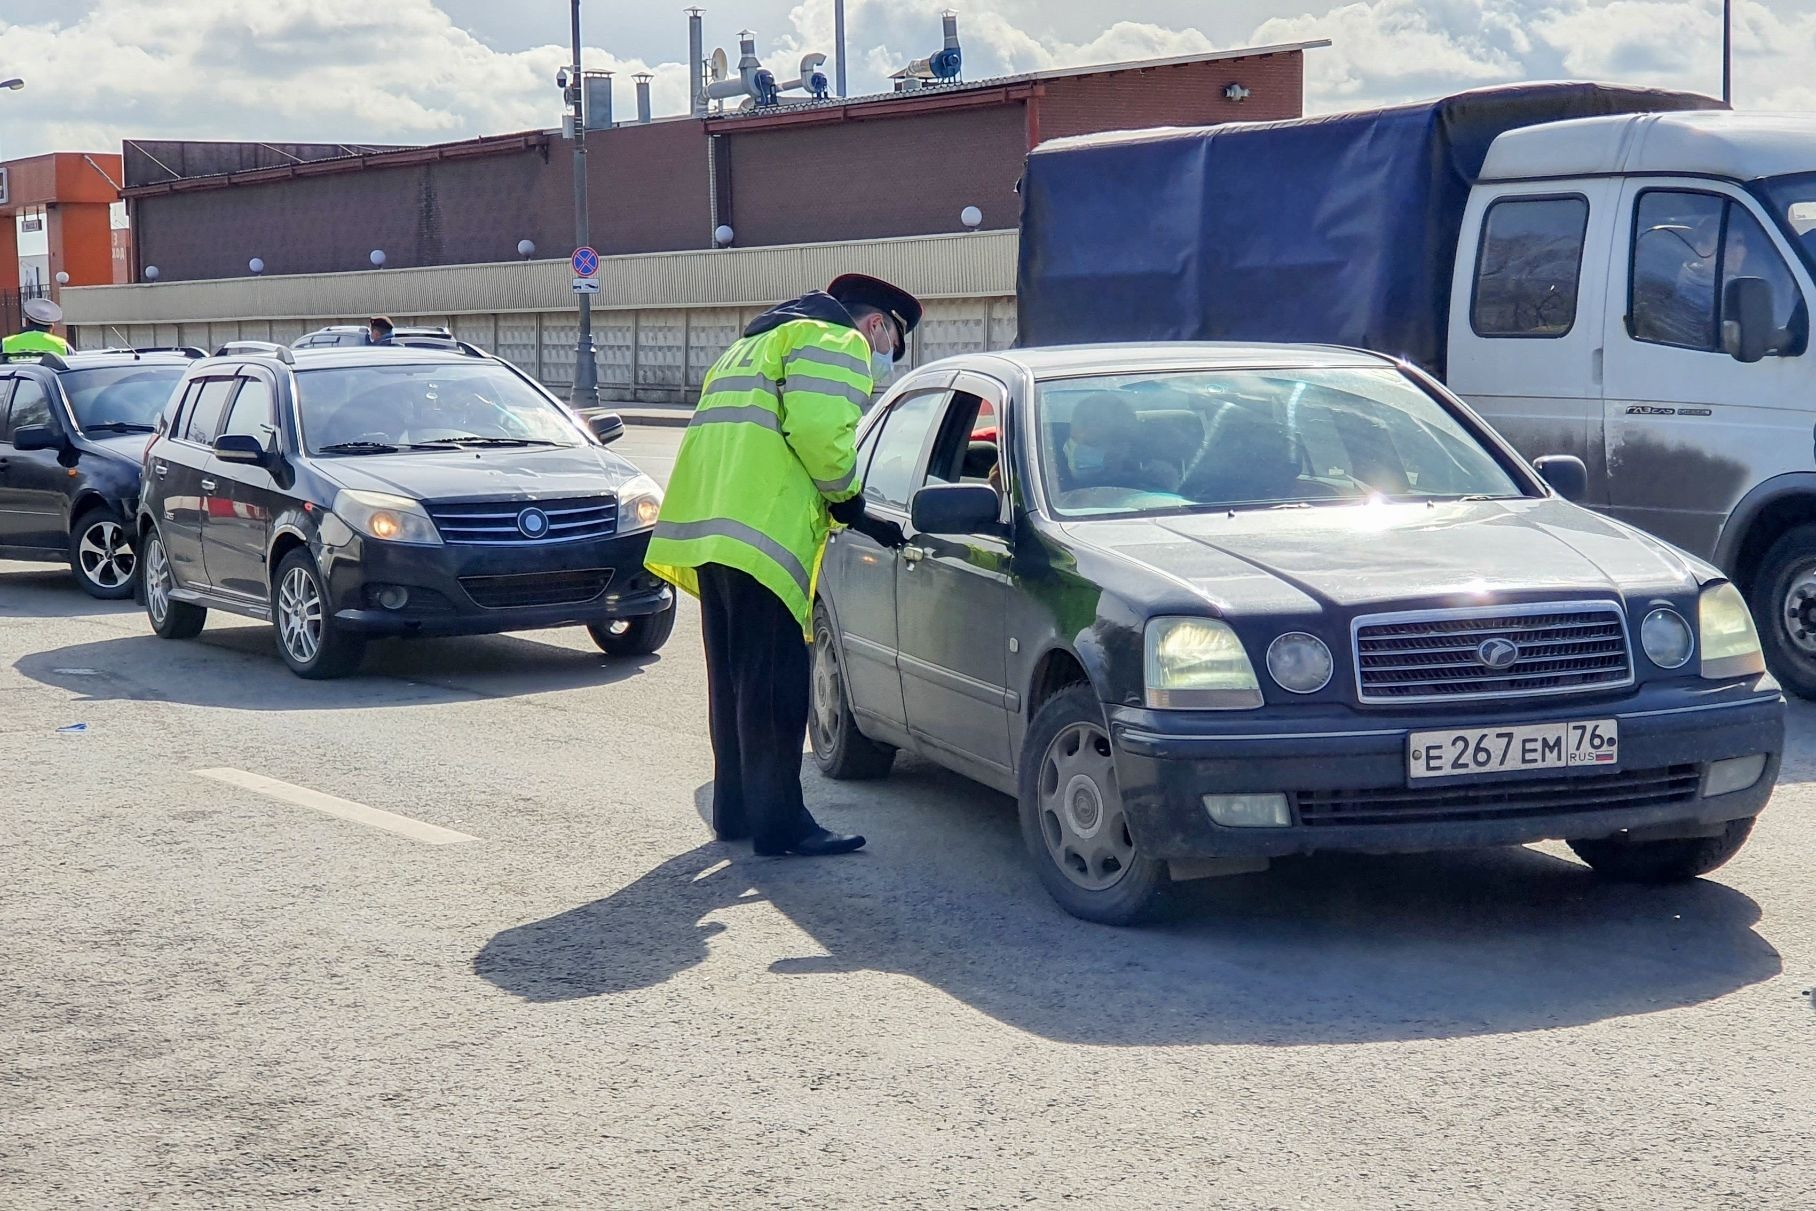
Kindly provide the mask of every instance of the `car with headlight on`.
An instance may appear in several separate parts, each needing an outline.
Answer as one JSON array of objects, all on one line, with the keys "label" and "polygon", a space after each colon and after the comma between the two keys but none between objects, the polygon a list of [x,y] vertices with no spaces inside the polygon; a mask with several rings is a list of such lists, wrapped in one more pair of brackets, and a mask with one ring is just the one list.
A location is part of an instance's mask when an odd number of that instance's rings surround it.
[{"label": "car with headlight on", "polygon": [[299,677],[328,678],[352,672],[372,638],[482,634],[580,624],[609,655],[647,655],[662,647],[674,627],[673,591],[643,570],[644,553],[662,501],[658,485],[604,446],[623,432],[621,420],[607,413],[587,424],[523,372],[466,344],[447,342],[298,351],[263,342],[236,342],[190,367],[146,448],[136,528],[147,614],[157,634],[192,639],[212,609],[273,622],[280,656]]},{"label": "car with headlight on", "polygon": [[1572,456],[1525,461],[1452,394],[1415,368],[1375,354],[1330,347],[1175,344],[1036,349],[966,356],[921,367],[895,386],[864,421],[857,460],[868,511],[904,527],[899,552],[849,529],[832,536],[817,587],[811,741],[818,767],[831,778],[881,777],[905,749],[1018,798],[1023,840],[1045,886],[1067,911],[1118,925],[1151,914],[1175,881],[1262,869],[1274,858],[1322,851],[1411,852],[1563,840],[1600,875],[1641,882],[1692,879],[1737,852],[1772,792],[1782,752],[1785,707],[1739,591],[1710,564],[1573,503],[1587,476]]}]

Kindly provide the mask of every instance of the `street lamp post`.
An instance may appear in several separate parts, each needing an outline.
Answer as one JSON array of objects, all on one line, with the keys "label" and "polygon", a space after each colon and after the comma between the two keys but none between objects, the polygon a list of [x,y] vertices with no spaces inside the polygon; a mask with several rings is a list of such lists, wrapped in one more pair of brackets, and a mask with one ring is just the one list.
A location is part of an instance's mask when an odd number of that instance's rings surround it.
[{"label": "street lamp post", "polygon": [[[585,140],[584,85],[582,74],[581,0],[571,0],[572,72],[566,97],[571,106],[574,154],[576,248],[590,245],[588,204],[587,153]],[[577,296],[579,309],[575,367],[570,402],[577,408],[596,406],[599,402],[595,345],[593,341],[590,295],[582,293]]]},{"label": "street lamp post", "polygon": [[1732,105],[1732,0],[1723,0],[1722,63],[1722,99],[1725,104]]}]

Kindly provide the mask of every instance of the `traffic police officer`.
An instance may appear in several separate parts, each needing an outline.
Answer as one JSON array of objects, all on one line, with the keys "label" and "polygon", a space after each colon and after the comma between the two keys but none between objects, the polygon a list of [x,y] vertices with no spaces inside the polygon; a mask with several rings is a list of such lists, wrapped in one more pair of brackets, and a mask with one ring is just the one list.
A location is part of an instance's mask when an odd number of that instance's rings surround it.
[{"label": "traffic police officer", "polygon": [[37,355],[47,353],[66,355],[71,352],[70,344],[50,330],[63,319],[60,307],[51,300],[39,298],[26,301],[23,307],[25,330],[0,340],[0,351],[7,355]]},{"label": "traffic police officer", "polygon": [[923,312],[913,295],[878,279],[854,274],[763,313],[721,357],[705,379],[698,409],[683,439],[647,559],[649,570],[701,599],[714,756],[713,827],[720,841],[751,837],[757,854],[833,855],[861,848],[864,837],[838,835],[820,827],[804,805],[799,771],[810,704],[812,602],[825,542],[833,519],[896,547],[903,543],[900,528],[865,515],[855,463],[855,430],[876,384],[886,380]]}]

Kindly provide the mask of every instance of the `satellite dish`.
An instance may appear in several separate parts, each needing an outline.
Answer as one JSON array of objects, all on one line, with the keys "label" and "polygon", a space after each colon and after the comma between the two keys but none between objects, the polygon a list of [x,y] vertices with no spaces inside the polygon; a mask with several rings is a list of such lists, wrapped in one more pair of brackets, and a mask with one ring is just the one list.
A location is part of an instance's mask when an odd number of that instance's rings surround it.
[{"label": "satellite dish", "polygon": [[728,74],[728,60],[724,48],[716,48],[712,54],[710,62],[711,81],[718,82],[725,80]]}]

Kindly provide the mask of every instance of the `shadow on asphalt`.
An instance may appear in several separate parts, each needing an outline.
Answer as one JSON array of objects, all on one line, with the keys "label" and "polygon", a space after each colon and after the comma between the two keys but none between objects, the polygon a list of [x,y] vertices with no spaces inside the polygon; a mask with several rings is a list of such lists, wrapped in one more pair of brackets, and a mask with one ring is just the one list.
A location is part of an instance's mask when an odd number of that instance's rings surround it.
[{"label": "shadow on asphalt", "polygon": [[338,681],[311,682],[293,676],[279,658],[270,627],[233,625],[206,630],[197,641],[167,641],[148,633],[30,654],[13,665],[24,676],[70,693],[82,701],[111,700],[159,701],[231,710],[323,710],[428,704],[536,694],[608,685],[636,676],[660,657],[621,659],[510,635],[459,638],[379,641],[372,644],[358,674]]},{"label": "shadow on asphalt", "polygon": [[1711,879],[1663,889],[1604,884],[1578,864],[1524,848],[1385,857],[1330,855],[1279,862],[1265,874],[1187,884],[1178,913],[1166,924],[1139,930],[1114,930],[1073,920],[1051,903],[1025,864],[1012,802],[917,762],[857,802],[826,801],[853,791],[808,777],[811,805],[824,822],[871,836],[867,853],[827,860],[754,858],[746,846],[709,843],[673,858],[609,897],[497,934],[473,960],[477,975],[533,1003],[599,997],[655,985],[707,959],[709,937],[735,925],[738,907],[764,899],[813,938],[824,953],[780,960],[771,971],[798,976],[866,969],[909,975],[1008,1025],[1049,1039],[1098,1045],[1307,1044],[1446,1038],[1567,1026],[1701,1003],[1779,974],[1780,956],[1752,930],[1761,912],[1751,899]]}]

